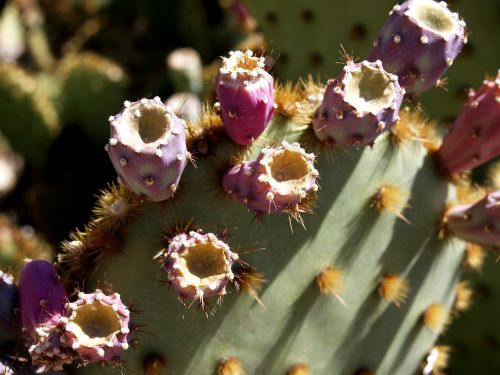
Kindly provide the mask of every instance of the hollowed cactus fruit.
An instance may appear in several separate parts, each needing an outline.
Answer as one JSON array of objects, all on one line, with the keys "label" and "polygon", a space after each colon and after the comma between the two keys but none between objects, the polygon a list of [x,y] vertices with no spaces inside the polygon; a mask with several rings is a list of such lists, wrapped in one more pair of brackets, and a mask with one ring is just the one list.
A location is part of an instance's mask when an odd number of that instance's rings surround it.
[{"label": "hollowed cactus fruit", "polygon": [[[421,368],[432,369],[436,362],[429,353],[442,330],[447,326],[463,261],[465,244],[449,235],[443,239],[444,212],[456,201],[455,187],[442,174],[430,152],[438,146],[431,124],[418,113],[405,109],[399,113],[400,121],[376,138],[372,147],[336,148],[317,139],[313,130],[314,113],[321,104],[322,87],[310,82],[302,88],[279,88],[275,98],[282,108],[296,108],[292,111],[277,111],[265,131],[248,146],[236,145],[226,134],[221,118],[207,109],[199,123],[187,126],[187,145],[194,153],[202,143],[204,151],[197,154],[196,166],[187,166],[179,183],[179,193],[160,203],[145,201],[129,220],[116,221],[116,226],[127,227],[125,239],[98,230],[101,220],[93,220],[86,235],[98,242],[116,242],[116,246],[86,248],[84,241],[78,252],[65,254],[65,270],[89,287],[109,284],[141,313],[131,314],[131,321],[140,328],[129,349],[122,352],[124,367],[135,373],[160,374],[234,375],[239,374],[354,374],[358,371],[381,374],[410,374]],[[78,373],[112,373],[112,368],[88,366],[78,368]],[[68,261],[77,255],[79,262]]]}]

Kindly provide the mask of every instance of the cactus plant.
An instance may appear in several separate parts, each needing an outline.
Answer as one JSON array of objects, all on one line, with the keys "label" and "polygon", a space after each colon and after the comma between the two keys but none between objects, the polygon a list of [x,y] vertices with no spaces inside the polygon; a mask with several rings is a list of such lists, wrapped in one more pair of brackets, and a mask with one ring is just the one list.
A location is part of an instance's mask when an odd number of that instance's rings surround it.
[{"label": "cactus plant", "polygon": [[122,68],[112,61],[93,53],[86,52],[67,56],[59,62],[58,75],[62,86],[60,92],[61,117],[66,123],[78,123],[87,135],[99,145],[107,138],[108,130],[106,119],[109,111],[118,111],[125,98],[125,89],[128,79]]},{"label": "cactus plant", "polygon": [[[120,292],[125,301],[134,300],[142,313],[135,318],[155,335],[141,335],[136,350],[127,350],[123,357],[131,369],[142,372],[153,356],[176,374],[210,374],[218,368],[220,373],[235,366],[227,364],[227,358],[236,358],[240,368],[250,373],[287,373],[299,361],[307,365],[314,374],[353,373],[363,367],[382,373],[410,373],[416,369],[447,322],[454,298],[454,289],[465,252],[459,240],[438,240],[441,217],[448,201],[454,201],[454,188],[441,175],[426,147],[433,143],[426,125],[419,124],[426,130],[402,139],[403,127],[413,127],[415,114],[403,110],[400,121],[392,130],[377,138],[372,150],[351,148],[348,152],[331,153],[329,147],[316,139],[309,125],[276,115],[266,130],[254,143],[243,150],[227,139],[220,120],[206,123],[202,132],[199,124],[188,127],[188,144],[195,147],[203,139],[208,146],[207,155],[197,159],[197,168],[187,168],[181,179],[180,194],[162,204],[146,203],[129,229],[129,234],[119,256],[82,249],[77,258],[91,269],[96,265],[96,272],[86,282],[94,283],[105,280]],[[303,213],[300,219],[307,230],[299,229],[283,215],[260,215],[261,222],[237,200],[232,201],[224,195],[222,179],[234,156],[251,160],[259,154],[263,146],[283,141],[298,142],[318,155],[315,167],[320,175],[317,200],[311,196],[309,208],[314,214]],[[166,249],[177,241],[177,237],[164,234],[166,227],[173,233],[189,233],[179,221],[190,222],[192,228],[210,232],[218,230],[244,263],[234,265],[235,285],[250,291],[253,279],[240,276],[259,271],[269,282],[260,295],[236,296],[237,288],[229,289],[222,302],[216,298],[195,299],[194,294],[183,294],[184,305],[176,301],[181,283],[170,289],[154,280],[173,280],[164,274],[162,264],[154,260],[155,254],[171,254]],[[301,94],[304,99],[299,106],[312,119],[313,112],[307,108],[320,106],[317,96],[308,94],[321,91],[309,84],[309,91]],[[200,302],[210,318],[187,307]],[[209,256],[198,257],[197,267],[207,267]],[[267,248],[259,252],[243,250],[250,245]],[[130,263],[135,266],[124,278],[123,271]],[[391,280],[382,276],[396,273],[401,275]],[[337,271],[317,276],[328,267]],[[82,372],[104,371],[86,367]],[[380,287],[398,291],[381,293]],[[179,345],[193,350],[178,352]],[[345,354],[352,351],[360,354],[355,357]],[[206,270],[213,277],[219,272]],[[380,188],[392,184],[399,188]]]},{"label": "cactus plant", "polygon": [[[437,155],[444,150],[433,124],[417,111],[406,108],[397,114],[404,93],[395,77],[381,69],[383,62],[348,63],[336,89],[311,80],[296,84],[274,84],[264,57],[254,58],[250,52],[232,52],[230,57],[242,58],[234,65],[226,60],[215,82],[220,103],[206,107],[197,123],[183,122],[158,98],[124,102],[123,112],[109,117],[110,137],[105,148],[118,175],[118,183],[103,191],[86,228],[73,232],[56,259],[61,281],[50,264],[39,260],[27,263],[20,275],[20,312],[27,349],[22,352],[38,372],[58,370],[70,363],[89,365],[75,369],[82,373],[109,373],[122,365],[134,372],[189,374],[349,374],[440,373],[448,357],[448,347],[434,343],[455,315],[467,308],[471,291],[459,278],[464,264],[477,268],[483,254],[455,237],[479,242],[476,228],[456,224],[464,219],[464,209],[489,220],[485,228],[495,230],[498,221],[482,196],[464,201],[462,189],[472,196],[469,183],[462,175],[451,178]],[[321,135],[322,113],[344,111],[356,108],[348,122],[328,122],[333,141]],[[185,166],[192,153],[198,157],[193,166]],[[305,20],[315,19],[310,11],[303,14]]]},{"label": "cactus plant", "polygon": [[[50,143],[59,131],[59,118],[54,103],[40,88],[36,80],[22,69],[12,64],[0,64],[0,99],[2,107],[2,115],[3,119],[0,127],[0,131],[6,136],[15,151],[21,154],[32,163],[40,165],[44,161]],[[36,140],[36,147],[33,147],[33,140]]]}]

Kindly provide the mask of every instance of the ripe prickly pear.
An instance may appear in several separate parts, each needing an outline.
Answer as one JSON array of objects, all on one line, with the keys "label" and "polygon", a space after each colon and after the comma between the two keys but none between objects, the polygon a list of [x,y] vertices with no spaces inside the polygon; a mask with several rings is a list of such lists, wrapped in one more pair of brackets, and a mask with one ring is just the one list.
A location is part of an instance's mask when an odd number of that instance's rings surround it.
[{"label": "ripe prickly pear", "polygon": [[248,145],[262,133],[268,124],[274,111],[273,78],[265,69],[264,57],[255,57],[251,51],[231,51],[229,58],[223,58],[223,64],[215,81],[215,87],[220,104],[222,118],[226,131],[233,141],[241,145]]},{"label": "ripe prickly pear", "polygon": [[499,249],[500,245],[500,189],[490,194],[473,204],[469,205],[463,205],[452,208],[446,213],[444,221],[446,226],[452,233],[466,241],[495,249]]},{"label": "ripe prickly pear", "polygon": [[344,67],[342,74],[334,80],[329,81],[325,91],[322,104],[316,113],[313,123],[314,132],[321,141],[344,147],[349,147],[353,145],[369,145],[385,130],[390,128],[398,118],[399,109],[405,92],[398,83],[398,77],[385,71],[380,61],[374,62],[364,61],[360,63],[349,62]]},{"label": "ripe prickly pear", "polygon": [[449,173],[457,173],[466,171],[484,163],[500,154],[500,71],[495,79],[485,80],[477,92],[471,91],[467,100],[460,114],[445,138],[441,147],[436,154],[440,166]]},{"label": "ripe prickly pear", "polygon": [[243,162],[231,168],[225,175],[223,179],[223,188],[229,195],[238,199],[241,203],[259,214],[282,213],[299,214],[303,211],[300,206],[301,201],[310,193],[318,189],[316,178],[320,175],[314,167],[315,155],[306,153],[298,143],[289,144],[286,140],[277,148],[266,147],[261,150],[259,155],[255,160]]},{"label": "ripe prickly pear", "polygon": [[458,14],[450,11],[444,1],[438,2],[431,0],[408,0],[400,5],[395,5],[375,42],[369,58],[371,60],[381,60],[388,71],[398,75],[401,86],[405,88],[408,94],[418,95],[435,85],[460,52],[466,40],[465,29],[465,22],[459,18]]},{"label": "ripe prickly pear", "polygon": [[172,197],[177,189],[181,175],[186,165],[189,155],[186,148],[185,133],[185,122],[177,117],[170,107],[163,104],[158,96],[154,99],[142,99],[136,102],[125,101],[125,107],[120,114],[110,117],[111,138],[106,146],[106,149],[122,183],[135,193],[143,196],[152,201],[161,201]]}]

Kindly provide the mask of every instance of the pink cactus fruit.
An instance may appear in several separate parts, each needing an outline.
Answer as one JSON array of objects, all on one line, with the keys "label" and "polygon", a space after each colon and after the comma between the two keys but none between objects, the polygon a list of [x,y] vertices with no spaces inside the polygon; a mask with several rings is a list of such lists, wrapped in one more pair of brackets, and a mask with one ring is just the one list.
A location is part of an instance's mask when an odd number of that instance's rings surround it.
[{"label": "pink cactus fruit", "polygon": [[252,51],[243,52],[239,51],[231,51],[229,58],[223,58],[223,63],[218,75],[215,80],[215,88],[220,104],[222,120],[227,133],[234,142],[241,145],[247,145],[260,136],[267,126],[272,116],[275,107],[274,103],[273,88],[274,82],[272,77],[265,69],[265,62],[263,57],[254,57]]},{"label": "pink cactus fruit", "polygon": [[231,168],[223,177],[223,187],[226,192],[257,213],[264,213],[269,214],[273,213],[296,212],[298,205],[309,193],[318,189],[316,182],[319,173],[314,167],[315,155],[306,153],[304,149],[297,143],[290,144],[284,141],[280,146],[275,148],[267,147],[263,148],[257,158],[251,161],[245,161]]},{"label": "pink cactus fruit", "polygon": [[58,277],[55,269],[49,262],[42,260],[31,260],[26,263],[21,271],[18,288],[21,311],[21,318],[26,342],[33,366],[37,368],[37,372],[55,371],[62,370],[64,365],[73,362],[73,356],[71,352],[61,341],[62,328],[60,320],[67,313],[64,308],[67,298],[64,288]]},{"label": "pink cactus fruit", "polygon": [[124,108],[120,114],[110,117],[110,141],[105,147],[119,176],[119,181],[136,194],[145,196],[149,201],[161,201],[172,197],[177,189],[179,181],[190,155],[186,150],[185,121],[178,118],[169,106],[164,105],[158,96],[153,99],[142,99],[136,102],[125,101]]},{"label": "pink cactus fruit", "polygon": [[466,42],[465,23],[459,16],[448,9],[445,1],[438,2],[431,0],[409,0],[399,5],[395,5],[391,11],[387,20],[375,42],[369,57],[370,60],[381,60],[388,71],[397,75],[401,86],[405,88],[408,94],[418,95],[435,85],[458,55]]},{"label": "pink cactus fruit", "polygon": [[500,190],[498,190],[487,195],[487,196],[475,203],[470,205],[463,205],[452,208],[446,213],[445,220],[445,224],[450,231],[458,237],[466,241],[497,250],[500,250]]},{"label": "pink cactus fruit", "polygon": [[76,352],[78,358],[86,363],[100,362],[102,361],[114,364],[118,362],[123,352],[129,348],[128,342],[130,311],[122,302],[120,296],[116,293],[109,295],[104,294],[101,290],[97,290],[93,293],[87,294],[82,292],[78,293],[78,298],[75,302],[67,303],[68,316],[61,320],[64,330],[62,341]]},{"label": "pink cactus fruit", "polygon": [[232,282],[234,278],[232,267],[238,256],[228,245],[214,234],[190,231],[189,233],[181,233],[170,239],[168,248],[160,253],[162,265],[166,271],[169,283],[182,301],[199,300],[203,305],[207,298],[214,296],[225,296],[228,282]]},{"label": "pink cactus fruit", "polygon": [[313,122],[313,127],[315,134],[319,140],[343,147],[347,147],[372,144],[376,138],[393,125],[398,119],[398,113],[405,92],[398,83],[398,77],[385,71],[380,61],[372,62],[364,61],[360,63],[350,62],[343,68],[343,72],[335,79],[328,82],[323,98],[322,104],[316,113]]},{"label": "pink cactus fruit", "polygon": [[495,80],[485,80],[482,86],[476,92],[471,91],[463,109],[445,138],[441,147],[436,154],[439,163],[448,173],[457,173],[472,169],[484,163],[500,154],[500,70]]}]

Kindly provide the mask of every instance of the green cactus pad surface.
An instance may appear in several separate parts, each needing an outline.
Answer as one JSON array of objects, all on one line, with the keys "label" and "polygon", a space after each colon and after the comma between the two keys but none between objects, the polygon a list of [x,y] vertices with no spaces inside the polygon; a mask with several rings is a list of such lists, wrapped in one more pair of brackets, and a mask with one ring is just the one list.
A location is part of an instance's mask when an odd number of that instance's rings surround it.
[{"label": "green cactus pad surface", "polygon": [[109,60],[93,53],[87,52],[68,56],[61,61],[58,69],[62,84],[60,98],[62,118],[68,123],[75,123],[81,126],[83,131],[93,140],[97,143],[105,142],[108,136],[108,121],[109,114],[120,109],[125,98],[125,90],[127,78],[121,67]]},{"label": "green cactus pad surface", "polygon": [[59,118],[54,104],[51,100],[39,86],[36,80],[21,68],[13,64],[0,64],[0,110],[2,118],[0,125],[0,130],[9,141],[15,151],[20,153],[31,162],[39,165],[44,162],[48,148],[52,140],[59,133]]},{"label": "green cactus pad surface", "polygon": [[[148,358],[162,358],[169,374],[214,374],[220,361],[229,357],[238,357],[248,374],[284,374],[296,363],[306,363],[314,374],[352,374],[362,367],[380,374],[411,374],[417,369],[439,334],[423,324],[422,316],[430,304],[452,305],[463,256],[463,243],[456,240],[438,240],[439,224],[446,202],[454,197],[454,188],[441,177],[426,149],[418,142],[395,145],[391,135],[380,137],[372,148],[331,151],[321,147],[316,165],[321,176],[312,214],[302,214],[304,227],[284,215],[263,216],[263,223],[244,207],[225,196],[221,186],[223,168],[240,149],[222,135],[214,142],[210,141],[208,154],[198,156],[196,168],[188,167],[181,180],[178,196],[163,204],[144,204],[143,210],[131,226],[121,255],[100,261],[87,285],[108,283],[141,313],[133,317],[142,327],[135,349],[128,350],[124,356],[126,367],[140,374]],[[240,250],[240,257],[261,272],[267,281],[260,293],[260,304],[249,296],[234,289],[225,297],[221,306],[205,306],[205,312],[194,302],[190,309],[179,302],[173,290],[168,288],[165,275],[154,255],[167,246],[164,233],[181,222],[190,222],[207,233],[226,228],[234,234],[226,240],[233,249]],[[268,129],[247,151],[247,159],[254,158],[262,146],[279,144],[283,140],[300,142],[311,137],[309,126],[286,121],[277,114]],[[378,188],[388,184],[396,185],[409,196],[408,207],[400,216],[370,207]],[[409,281],[410,288],[407,300],[398,308],[380,297],[377,291],[381,276],[397,272]],[[344,288],[338,297],[321,294],[315,280],[319,272],[331,264],[342,271]],[[112,370],[89,366],[78,369],[83,373],[105,373]],[[318,151],[317,143],[301,142],[307,152]],[[247,246],[264,250],[245,252]]]}]

